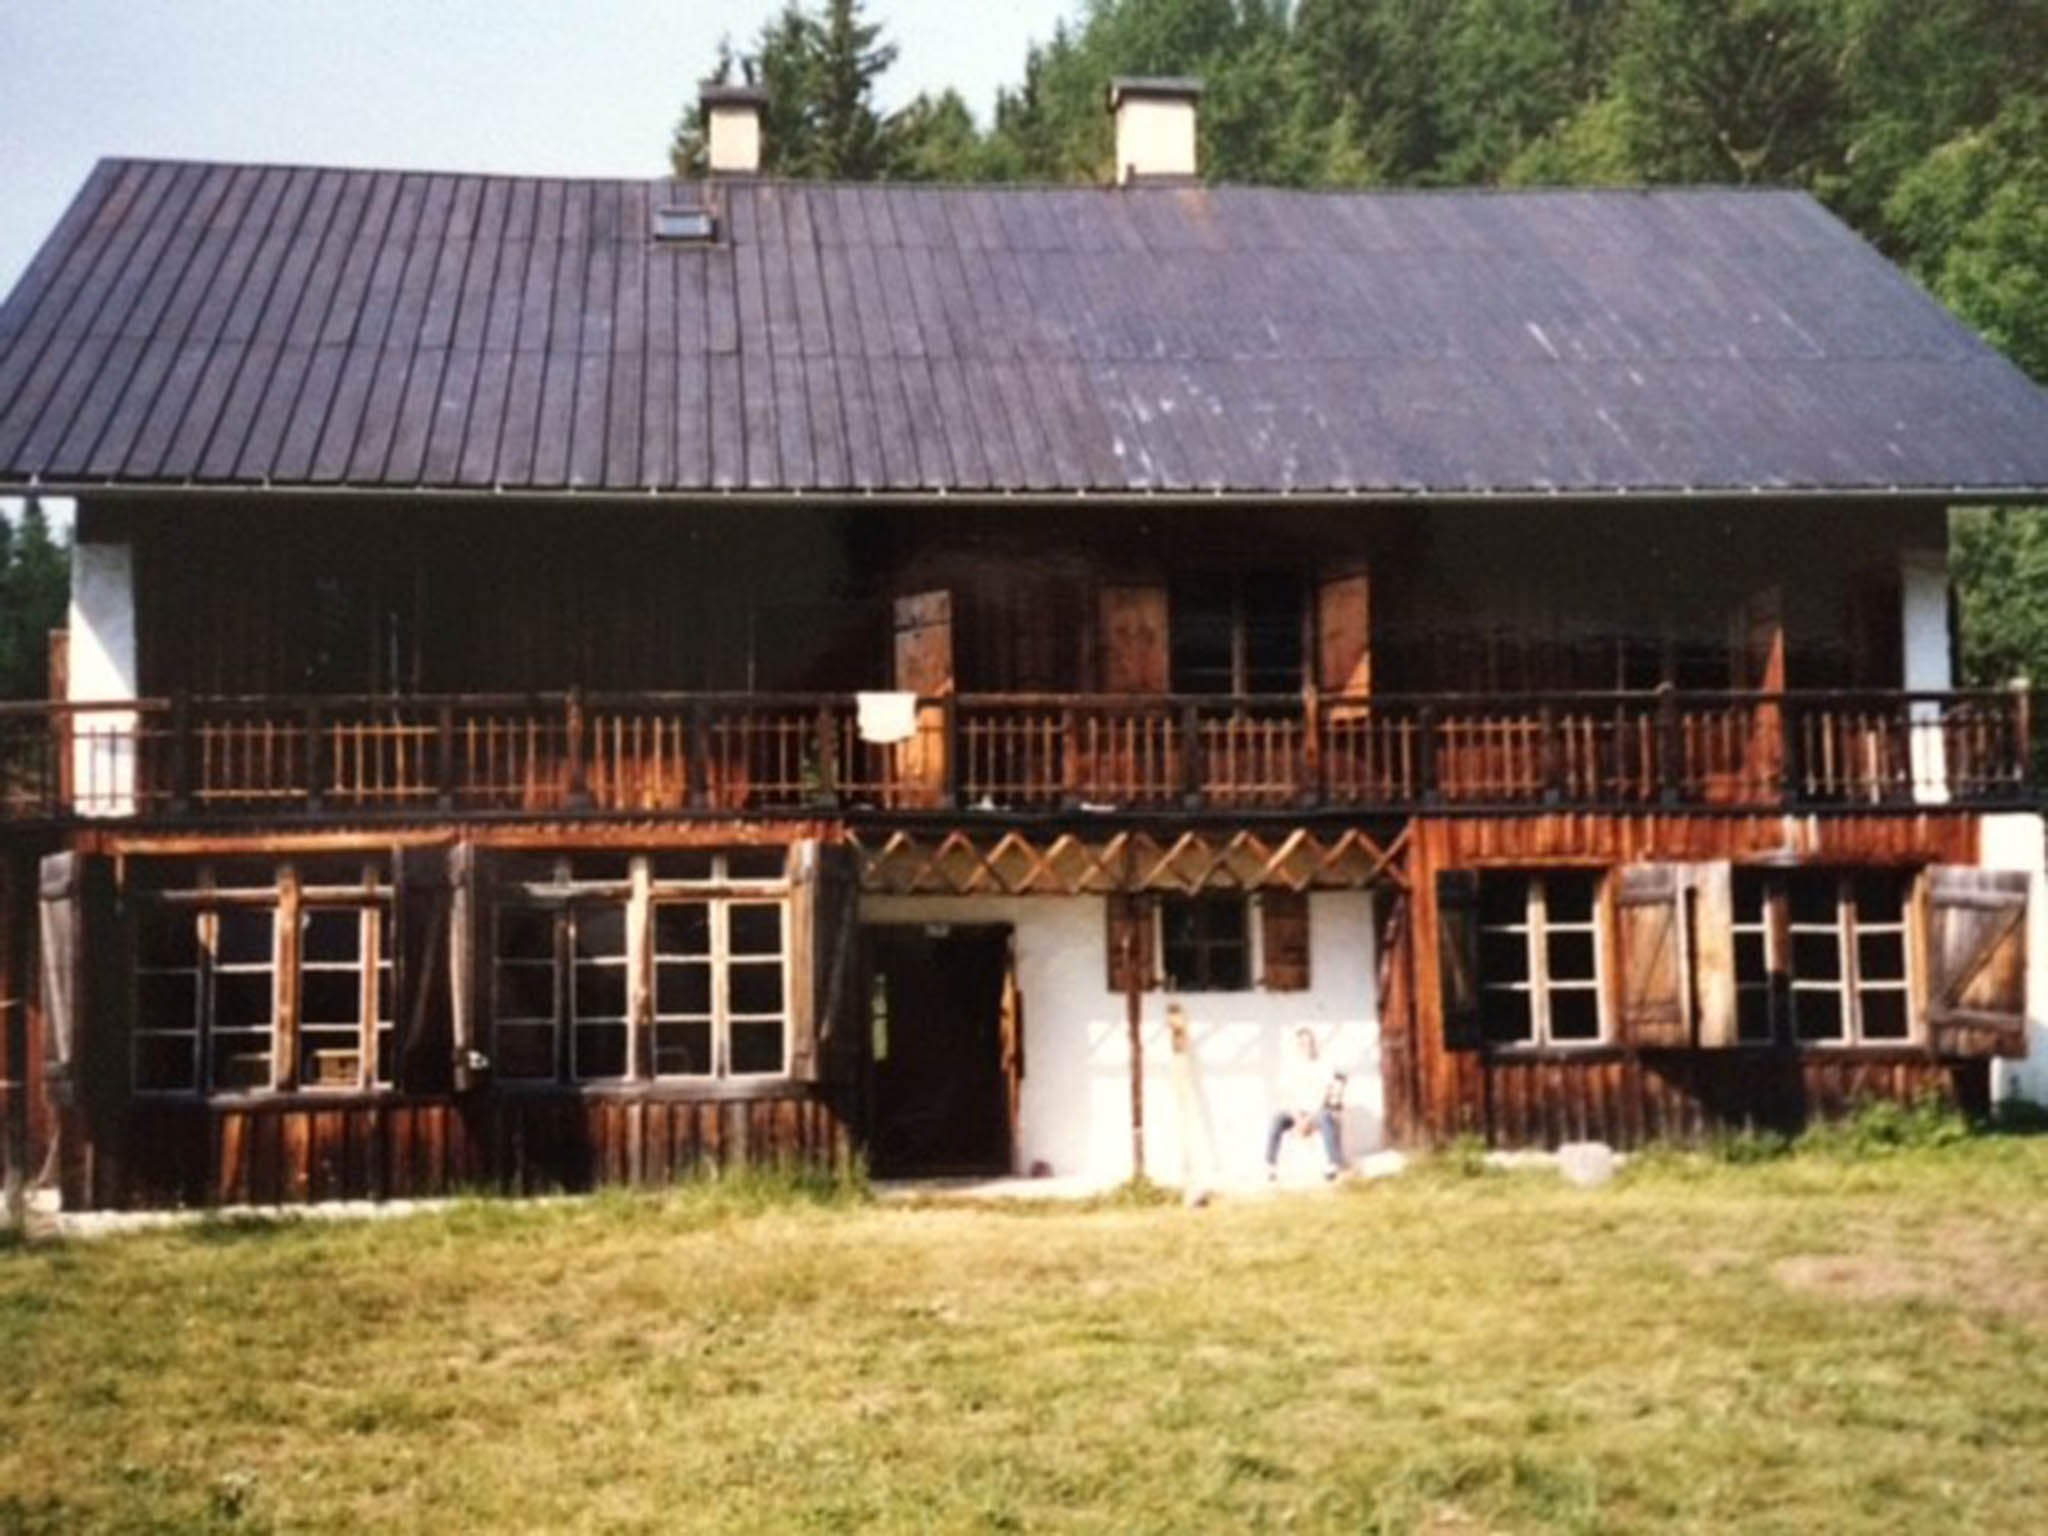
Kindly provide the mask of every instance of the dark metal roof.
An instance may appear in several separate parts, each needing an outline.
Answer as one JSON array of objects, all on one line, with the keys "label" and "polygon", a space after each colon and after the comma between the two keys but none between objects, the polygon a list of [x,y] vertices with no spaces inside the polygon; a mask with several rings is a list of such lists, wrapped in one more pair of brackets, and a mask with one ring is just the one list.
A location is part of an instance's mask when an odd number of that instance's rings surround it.
[{"label": "dark metal roof", "polygon": [[[1777,191],[1310,193],[1235,187],[1031,188],[550,180],[143,161],[100,164],[0,313],[0,480],[74,489],[96,484],[804,492],[1661,493],[1694,490],[2009,492],[2048,486],[2048,398],[1807,196]],[[649,210],[685,199],[721,215],[715,245],[657,243]]]}]

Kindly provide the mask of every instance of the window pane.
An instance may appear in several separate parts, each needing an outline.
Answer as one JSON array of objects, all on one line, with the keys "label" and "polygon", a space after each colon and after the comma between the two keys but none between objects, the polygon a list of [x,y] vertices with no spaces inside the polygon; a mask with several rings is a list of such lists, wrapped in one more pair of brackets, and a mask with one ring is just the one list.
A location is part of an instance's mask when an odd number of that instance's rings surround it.
[{"label": "window pane", "polygon": [[145,1031],[153,1029],[189,1030],[196,1026],[197,976],[190,973],[164,973],[138,976],[138,1028]]},{"label": "window pane", "polygon": [[509,906],[499,908],[497,916],[498,954],[503,958],[553,961],[554,952],[555,913],[546,909],[530,907]]},{"label": "window pane", "polygon": [[1490,989],[1482,993],[1482,1020],[1486,1038],[1491,1042],[1499,1044],[1527,1043],[1534,1038],[1529,994],[1525,992]]},{"label": "window pane", "polygon": [[1793,1007],[1797,1037],[1804,1041],[1826,1041],[1843,1039],[1842,994],[1836,989],[1802,990],[1793,993]]},{"label": "window pane", "polygon": [[1591,922],[1593,913],[1593,902],[1596,880],[1592,874],[1551,874],[1544,877],[1546,918],[1551,924]]},{"label": "window pane", "polygon": [[1484,926],[1521,925],[1527,921],[1527,882],[1520,877],[1483,873],[1480,882],[1480,918]]},{"label": "window pane", "polygon": [[138,932],[138,963],[142,968],[187,969],[196,967],[198,960],[197,923],[192,911],[166,907],[149,907],[144,909]]},{"label": "window pane", "polygon": [[273,958],[273,909],[256,907],[225,907],[218,911],[217,959],[223,964],[269,964]]},{"label": "window pane", "polygon": [[1860,921],[1878,923],[1898,923],[1902,917],[1904,883],[1899,876],[1888,874],[1868,874],[1859,876],[1852,882],[1856,915]]},{"label": "window pane", "polygon": [[389,1026],[378,1028],[376,1039],[375,1083],[380,1086],[389,1086],[395,1082],[397,1066],[396,1030]]},{"label": "window pane", "polygon": [[1860,994],[1862,1035],[1865,1040],[1902,1041],[1910,1037],[1906,993],[1901,989],[1866,991]]},{"label": "window pane", "polygon": [[1550,1035],[1553,1040],[1575,1042],[1591,1041],[1599,1039],[1598,997],[1595,990],[1575,990],[1553,991],[1549,994]]},{"label": "window pane", "polygon": [[1791,876],[1788,881],[1788,889],[1791,921],[1795,923],[1833,923],[1838,921],[1838,883],[1832,875],[1803,874]]},{"label": "window pane", "polygon": [[1498,983],[1527,980],[1529,971],[1529,952],[1527,935],[1523,933],[1482,932],[1480,940],[1481,977],[1485,982]]},{"label": "window pane", "polygon": [[219,1027],[267,1026],[271,1022],[273,1003],[272,973],[268,971],[219,974],[215,976],[214,997],[214,1023]]},{"label": "window pane", "polygon": [[585,854],[576,856],[570,860],[570,877],[573,881],[595,883],[622,883],[631,879],[630,856],[623,854]]},{"label": "window pane", "polygon": [[360,958],[362,919],[358,909],[317,909],[304,914],[301,953],[303,961],[346,963]]},{"label": "window pane", "polygon": [[1831,931],[1814,933],[1794,933],[1792,937],[1793,973],[1801,980],[1825,981],[1839,978],[1841,971],[1840,939],[1837,933]]},{"label": "window pane", "polygon": [[755,1021],[735,1022],[730,1029],[731,1053],[731,1071],[736,1074],[761,1073],[778,1073],[784,1070],[783,1057],[783,1026],[780,1020],[764,1022]]},{"label": "window pane", "polygon": [[710,949],[709,908],[705,903],[663,903],[654,910],[654,946],[657,953],[664,955],[706,955]]},{"label": "window pane", "polygon": [[302,1033],[300,1077],[303,1085],[318,1088],[353,1088],[360,1085],[360,1045],[356,1031],[310,1028]]},{"label": "window pane", "polygon": [[1549,974],[1552,981],[1590,980],[1595,978],[1595,942],[1592,933],[1552,933],[1547,938],[1547,955]]},{"label": "window pane", "polygon": [[607,957],[614,958],[623,956],[626,951],[626,914],[623,905],[578,907],[575,917],[575,951],[579,958]]},{"label": "window pane", "polygon": [[1302,679],[1302,596],[1298,579],[1287,573],[1249,573],[1244,578],[1242,591],[1245,620],[1246,688],[1251,693],[1287,693],[1299,690]]},{"label": "window pane", "polygon": [[194,1037],[157,1035],[137,1038],[135,1057],[135,1086],[142,1091],[173,1091],[190,1090],[194,1085],[196,1041]]},{"label": "window pane", "polygon": [[728,1007],[734,1014],[763,1014],[780,1013],[783,1007],[783,991],[782,968],[779,964],[735,964],[728,969]]},{"label": "window pane", "polygon": [[521,964],[500,966],[498,974],[497,1014],[502,1018],[551,1020],[555,1013],[555,978],[552,966]]},{"label": "window pane", "polygon": [[361,974],[355,970],[320,970],[303,972],[301,983],[301,1018],[306,1024],[315,1025],[326,1023],[345,1024],[359,1022],[361,1013]]},{"label": "window pane", "polygon": [[1902,933],[1865,933],[1858,935],[1858,955],[1860,976],[1866,981],[1890,981],[1903,980],[1905,973],[1905,956],[1904,937]]},{"label": "window pane", "polygon": [[1746,1042],[1765,1043],[1773,1038],[1770,1016],[1769,995],[1764,988],[1741,988],[1737,994],[1738,1038]]},{"label": "window pane", "polygon": [[1207,951],[1207,983],[1210,990],[1239,991],[1248,989],[1250,984],[1248,949],[1241,944],[1214,946]]},{"label": "window pane", "polygon": [[654,1027],[654,1071],[659,1076],[702,1076],[711,1073],[711,1026],[708,1020],[683,1022],[659,1022]]},{"label": "window pane", "polygon": [[627,1030],[624,1023],[597,1025],[578,1025],[575,1035],[576,1075],[582,1079],[623,1077],[627,1071]]},{"label": "window pane", "polygon": [[711,969],[708,962],[662,963],[656,969],[656,1012],[665,1015],[689,1015],[708,1014],[711,1010]]},{"label": "window pane", "polygon": [[1767,977],[1767,952],[1764,936],[1760,933],[1736,933],[1734,937],[1734,954],[1737,979],[1743,983],[1762,983]]},{"label": "window pane", "polygon": [[755,903],[737,904],[730,906],[729,929],[729,948],[733,955],[779,955],[781,951],[782,911],[780,904]]},{"label": "window pane", "polygon": [[735,850],[727,855],[727,877],[736,881],[762,881],[782,879],[786,874],[787,854],[782,847]]},{"label": "window pane", "polygon": [[707,882],[713,877],[713,854],[700,851],[680,851],[654,855],[651,861],[651,878],[658,882]]},{"label": "window pane", "polygon": [[267,1045],[255,1045],[244,1039],[216,1039],[213,1060],[213,1087],[224,1090],[250,1090],[268,1088],[272,1083],[271,1058]]},{"label": "window pane", "polygon": [[553,1027],[546,1024],[510,1024],[500,1021],[495,1030],[496,1051],[495,1070],[498,1077],[516,1079],[553,1079],[555,1074]]},{"label": "window pane", "polygon": [[1242,944],[1246,943],[1247,903],[1240,897],[1204,897],[1196,902],[1197,928],[1204,942],[1220,944]]},{"label": "window pane", "polygon": [[1737,923],[1756,924],[1763,920],[1768,877],[1754,870],[1735,870],[1732,875],[1732,906],[1734,919]]},{"label": "window pane", "polygon": [[625,967],[619,966],[586,964],[575,967],[575,989],[574,1010],[577,1017],[582,1019],[605,1018],[623,1018],[627,1009],[627,980]]}]

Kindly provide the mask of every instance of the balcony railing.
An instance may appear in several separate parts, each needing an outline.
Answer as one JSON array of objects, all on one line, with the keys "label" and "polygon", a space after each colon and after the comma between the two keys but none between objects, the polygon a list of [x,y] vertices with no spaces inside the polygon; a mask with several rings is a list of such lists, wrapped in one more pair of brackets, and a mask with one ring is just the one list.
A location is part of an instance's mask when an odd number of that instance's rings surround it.
[{"label": "balcony railing", "polygon": [[1642,693],[1335,697],[1265,696],[960,695],[917,699],[904,740],[869,740],[856,695],[687,694],[144,699],[103,704],[0,704],[0,819],[55,823],[77,817],[208,818],[486,814],[1034,813],[1599,808],[1852,808],[1944,803],[1977,807],[2031,804],[2039,781],[2032,727],[2034,697],[2025,691],[1698,693],[1663,690]]}]

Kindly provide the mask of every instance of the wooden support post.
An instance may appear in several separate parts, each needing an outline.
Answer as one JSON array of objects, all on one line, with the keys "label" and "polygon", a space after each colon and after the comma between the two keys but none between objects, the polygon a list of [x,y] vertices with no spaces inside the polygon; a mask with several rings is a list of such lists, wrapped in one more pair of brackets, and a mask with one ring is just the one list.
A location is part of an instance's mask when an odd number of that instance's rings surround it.
[{"label": "wooden support post", "polygon": [[1559,722],[1556,706],[1546,701],[1539,708],[1539,741],[1541,796],[1546,805],[1558,803],[1563,797],[1563,756]]},{"label": "wooden support post", "polygon": [[706,809],[711,806],[710,727],[708,704],[701,700],[693,700],[689,706],[687,755],[688,759],[688,803],[692,809]]},{"label": "wooden support post", "polygon": [[960,785],[961,781],[962,748],[957,695],[949,684],[940,702],[941,750],[941,803],[945,808],[956,809],[961,805]]},{"label": "wooden support post", "polygon": [[1659,797],[1665,804],[1675,804],[1680,800],[1682,791],[1683,753],[1682,731],[1675,686],[1668,680],[1658,684],[1657,692]]},{"label": "wooden support post", "polygon": [[1298,802],[1306,808],[1322,804],[1326,797],[1326,779],[1322,739],[1323,713],[1319,691],[1311,682],[1304,688],[1302,698],[1302,730],[1296,767],[1299,787]]},{"label": "wooden support post", "polygon": [[324,736],[324,720],[322,707],[317,700],[307,704],[304,713],[303,767],[304,771],[305,809],[311,813],[318,813],[323,807],[325,772]]},{"label": "wooden support post", "polygon": [[1437,715],[1435,705],[1423,703],[1418,712],[1417,772],[1419,796],[1424,803],[1433,804],[1442,799],[1437,770]]},{"label": "wooden support post", "polygon": [[437,801],[442,810],[453,809],[455,802],[455,722],[453,704],[443,700],[437,712],[436,739],[436,769]]},{"label": "wooden support post", "polygon": [[2013,789],[2022,798],[2027,798],[2034,786],[2034,751],[2032,741],[2032,691],[2023,680],[2014,686],[2014,730],[2015,756]]},{"label": "wooden support post", "polygon": [[1782,803],[1789,807],[1800,799],[1800,782],[1795,713],[1781,694],[1776,708],[1778,729],[1779,771],[1779,790]]},{"label": "wooden support post", "polygon": [[576,810],[588,809],[592,802],[588,783],[587,746],[583,695],[580,687],[572,687],[565,698],[565,745],[568,773],[567,800],[568,808]]},{"label": "wooden support post", "polygon": [[1201,740],[1201,724],[1198,707],[1193,701],[1184,701],[1180,707],[1178,718],[1179,754],[1179,785],[1183,806],[1190,810],[1200,808],[1204,800]]},{"label": "wooden support post", "polygon": [[1069,704],[1061,712],[1062,759],[1060,781],[1060,805],[1065,810],[1077,810],[1082,801],[1082,780],[1083,754],[1079,712]]},{"label": "wooden support post", "polygon": [[1134,920],[1125,926],[1123,936],[1126,1015],[1129,1056],[1132,1160],[1132,1178],[1141,1181],[1146,1175],[1144,1136],[1145,1104],[1144,1098],[1142,1030],[1143,994],[1147,978],[1144,974],[1149,947],[1140,941],[1137,924],[1151,920],[1151,909],[1141,896],[1134,896]]},{"label": "wooden support post", "polygon": [[168,741],[170,810],[173,815],[184,815],[191,809],[193,763],[191,749],[191,711],[189,694],[181,689],[174,693],[171,700]]},{"label": "wooden support post", "polygon": [[839,779],[837,719],[829,702],[821,702],[818,706],[814,724],[814,749],[816,757],[816,793],[819,804],[829,806],[837,804]]}]

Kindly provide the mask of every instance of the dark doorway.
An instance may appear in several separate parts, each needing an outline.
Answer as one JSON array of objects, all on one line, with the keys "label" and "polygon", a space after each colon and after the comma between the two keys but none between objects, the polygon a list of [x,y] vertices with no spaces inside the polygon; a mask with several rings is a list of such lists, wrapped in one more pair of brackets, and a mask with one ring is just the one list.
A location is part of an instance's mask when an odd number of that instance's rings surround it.
[{"label": "dark doorway", "polygon": [[873,927],[865,929],[870,963],[869,1030],[873,1115],[870,1155],[875,1173],[884,1176],[1008,1173],[1011,1147],[1011,1078],[1015,1068],[1015,1042],[1006,1042],[1004,997],[1010,950],[1010,930],[1004,926],[924,925]]}]

